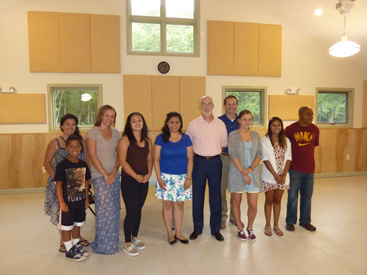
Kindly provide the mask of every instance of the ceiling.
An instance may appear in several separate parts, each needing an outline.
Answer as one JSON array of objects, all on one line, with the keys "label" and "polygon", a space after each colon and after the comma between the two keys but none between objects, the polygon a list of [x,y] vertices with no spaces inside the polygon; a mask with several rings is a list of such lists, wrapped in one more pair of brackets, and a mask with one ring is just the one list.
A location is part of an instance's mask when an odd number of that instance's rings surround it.
[{"label": "ceiling", "polygon": [[[307,0],[303,1],[297,0],[254,0],[256,1],[242,0],[249,4],[265,11],[277,18],[289,24],[302,32],[307,34],[325,45],[326,53],[330,47],[336,43],[341,41],[341,37],[343,32],[344,15],[341,15],[335,6],[340,0]],[[354,6],[346,17],[346,33],[348,40],[358,43],[361,47],[360,52],[351,57],[347,57],[367,68],[367,0],[355,0]],[[313,14],[316,9],[320,9],[324,12],[320,17]]]}]

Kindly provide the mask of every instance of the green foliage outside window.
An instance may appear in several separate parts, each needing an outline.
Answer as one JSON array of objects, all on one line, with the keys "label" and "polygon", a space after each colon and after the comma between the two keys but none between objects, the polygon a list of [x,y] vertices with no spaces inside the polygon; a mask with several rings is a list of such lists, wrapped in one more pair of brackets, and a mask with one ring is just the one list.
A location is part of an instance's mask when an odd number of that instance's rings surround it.
[{"label": "green foliage outside window", "polygon": [[167,25],[167,52],[184,52],[193,53],[194,51],[194,30],[193,26],[177,25]]},{"label": "green foliage outside window", "polygon": [[318,115],[317,117],[318,123],[347,123],[347,93],[342,93],[318,92]]},{"label": "green foliage outside window", "polygon": [[132,23],[132,50],[135,51],[157,51],[159,52],[161,47],[160,40],[160,25],[158,24],[135,23]]},{"label": "green foliage outside window", "polygon": [[[73,114],[78,118],[79,122],[78,126],[89,126],[94,125],[96,116],[98,109],[98,91],[94,91],[90,90],[86,91],[64,90],[55,90],[54,93],[55,104],[55,108],[54,125],[59,127],[62,116],[66,114]],[[81,95],[86,93],[92,96],[89,101],[81,101]]]},{"label": "green foliage outside window", "polygon": [[237,96],[236,97],[238,101],[237,115],[240,111],[245,110],[250,110],[253,116],[253,123],[256,124],[260,124],[261,122],[261,92],[253,91],[255,92],[247,91],[229,91],[231,92],[226,92],[226,96],[231,95]]}]

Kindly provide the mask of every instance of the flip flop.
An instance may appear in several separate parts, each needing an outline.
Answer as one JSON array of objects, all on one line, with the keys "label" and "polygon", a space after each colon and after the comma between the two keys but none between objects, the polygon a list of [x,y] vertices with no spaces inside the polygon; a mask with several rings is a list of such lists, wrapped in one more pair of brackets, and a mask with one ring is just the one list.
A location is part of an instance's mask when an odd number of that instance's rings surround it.
[{"label": "flip flop", "polygon": [[281,229],[277,226],[273,226],[273,229],[276,235],[281,236],[283,236],[283,233]]},{"label": "flip flop", "polygon": [[266,236],[272,236],[272,234],[271,227],[269,227],[265,226],[264,232]]},{"label": "flip flop", "polygon": [[85,246],[89,246],[90,243],[85,239],[80,239],[79,241],[81,245],[87,247]]},{"label": "flip flop", "polygon": [[66,253],[66,249],[65,245],[60,245],[59,250],[59,252],[64,253]]}]

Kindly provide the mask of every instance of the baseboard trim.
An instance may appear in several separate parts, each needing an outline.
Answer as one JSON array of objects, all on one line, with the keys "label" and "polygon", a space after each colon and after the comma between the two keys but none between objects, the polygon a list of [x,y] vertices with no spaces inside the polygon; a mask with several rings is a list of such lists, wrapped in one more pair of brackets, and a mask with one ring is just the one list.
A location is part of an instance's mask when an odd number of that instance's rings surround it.
[{"label": "baseboard trim", "polygon": [[[0,190],[0,195],[15,194],[22,194],[41,193],[45,193],[45,187],[41,187],[39,188],[31,188],[11,189],[6,189]],[[367,176],[367,171],[363,172],[349,172],[337,173],[333,173],[315,174],[315,178],[325,178],[344,177],[363,176]],[[151,186],[156,185],[156,181],[149,181],[149,185]]]},{"label": "baseboard trim", "polygon": [[[40,193],[45,193],[46,188],[45,187],[41,187],[39,188],[29,188],[11,189],[0,189],[0,195],[15,194],[23,194]],[[156,181],[149,181],[149,185],[152,186],[152,185],[156,185]]]},{"label": "baseboard trim", "polygon": [[365,176],[367,175],[367,171],[363,171],[361,172],[349,172],[333,173],[315,174],[314,177],[317,178],[325,178],[342,177],[346,177],[361,176]]},{"label": "baseboard trim", "polygon": [[6,189],[0,190],[0,195],[9,194],[22,194],[39,193],[45,193],[45,187],[40,187],[42,188],[30,188],[12,189]]}]

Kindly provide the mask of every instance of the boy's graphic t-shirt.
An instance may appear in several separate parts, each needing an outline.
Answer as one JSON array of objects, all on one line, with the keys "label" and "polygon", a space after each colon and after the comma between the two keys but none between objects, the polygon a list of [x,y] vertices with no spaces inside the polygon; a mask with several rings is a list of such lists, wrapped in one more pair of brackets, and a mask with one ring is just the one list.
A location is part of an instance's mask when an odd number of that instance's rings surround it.
[{"label": "boy's graphic t-shirt", "polygon": [[306,127],[299,126],[298,122],[296,122],[286,127],[285,132],[286,137],[288,137],[291,143],[292,153],[292,159],[290,169],[296,171],[304,173],[315,173],[314,147],[319,145],[319,129],[315,124],[310,124]]},{"label": "boy's graphic t-shirt", "polygon": [[91,176],[90,171],[85,161],[80,160],[76,163],[72,162],[66,158],[56,166],[55,181],[62,181],[63,192],[64,200],[70,209],[84,208],[86,195],[85,192],[85,187],[86,181],[90,180]]}]

